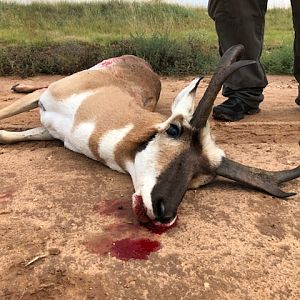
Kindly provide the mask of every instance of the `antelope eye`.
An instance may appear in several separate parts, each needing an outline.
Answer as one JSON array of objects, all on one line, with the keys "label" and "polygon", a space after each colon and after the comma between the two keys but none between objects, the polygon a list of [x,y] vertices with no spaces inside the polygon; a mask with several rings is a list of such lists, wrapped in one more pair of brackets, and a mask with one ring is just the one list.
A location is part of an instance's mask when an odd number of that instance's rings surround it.
[{"label": "antelope eye", "polygon": [[181,135],[181,131],[180,127],[179,127],[176,125],[175,124],[171,124],[169,128],[166,131],[166,132],[168,135],[169,136],[173,138],[177,138]]}]

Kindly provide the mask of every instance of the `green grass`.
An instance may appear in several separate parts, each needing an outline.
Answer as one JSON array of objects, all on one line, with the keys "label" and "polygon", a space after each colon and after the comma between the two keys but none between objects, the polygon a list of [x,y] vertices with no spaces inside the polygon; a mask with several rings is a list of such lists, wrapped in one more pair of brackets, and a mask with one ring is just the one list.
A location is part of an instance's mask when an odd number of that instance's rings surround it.
[{"label": "green grass", "polygon": [[198,31],[206,35],[209,27],[210,34],[213,31],[212,24],[204,10],[181,7],[177,5],[170,5],[158,2],[156,3],[127,3],[115,1],[110,2],[81,4],[83,3],[72,3],[74,4],[62,3],[52,4],[34,3],[30,5],[20,5],[12,3],[0,3],[0,15],[1,41],[10,43],[54,41],[55,42],[61,42],[67,40],[78,40],[88,42],[99,42],[104,43],[129,37],[133,35],[142,34],[146,36],[157,34],[167,34],[173,37],[181,36]]},{"label": "green grass", "polygon": [[[15,74],[26,76],[39,73],[58,74],[68,74],[91,66],[101,60],[108,57],[125,54],[135,54],[147,59],[158,73],[179,75],[200,73],[205,74],[212,72],[218,58],[217,39],[213,22],[204,9],[190,8],[167,4],[157,1],[149,3],[126,3],[117,1],[95,3],[63,3],[51,4],[35,3],[28,5],[0,2],[0,75]],[[293,36],[291,11],[276,9],[268,12],[266,20],[265,49],[263,56],[263,61],[269,73],[290,74],[292,67],[292,44]]]}]

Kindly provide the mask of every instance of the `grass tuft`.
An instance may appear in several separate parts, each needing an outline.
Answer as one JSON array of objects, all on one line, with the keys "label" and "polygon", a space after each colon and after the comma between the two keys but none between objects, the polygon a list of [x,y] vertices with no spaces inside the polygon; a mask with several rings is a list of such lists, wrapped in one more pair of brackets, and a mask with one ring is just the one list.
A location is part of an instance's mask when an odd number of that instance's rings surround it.
[{"label": "grass tuft", "polygon": [[281,46],[274,49],[265,50],[264,53],[262,60],[263,66],[264,64],[265,69],[268,74],[281,74],[288,75],[293,74],[293,49],[292,45],[283,45],[285,46]]}]

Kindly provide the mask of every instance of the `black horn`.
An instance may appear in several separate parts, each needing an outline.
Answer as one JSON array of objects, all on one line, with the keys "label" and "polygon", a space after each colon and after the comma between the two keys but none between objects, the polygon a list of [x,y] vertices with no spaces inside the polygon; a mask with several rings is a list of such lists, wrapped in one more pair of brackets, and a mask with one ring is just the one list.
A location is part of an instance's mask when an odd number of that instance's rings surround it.
[{"label": "black horn", "polygon": [[193,127],[198,129],[203,128],[206,124],[212,109],[215,100],[223,84],[227,77],[237,70],[245,66],[250,65],[256,63],[256,61],[248,60],[243,60],[236,62],[236,60],[240,58],[244,50],[244,45],[235,45],[230,48],[226,51],[222,57],[218,67],[211,80],[207,88],[196,109],[190,122]]},{"label": "black horn", "polygon": [[300,176],[300,165],[294,169],[281,171],[268,171],[256,168],[246,166],[236,162],[224,157],[220,165],[216,170],[216,174],[235,181],[249,185],[258,189],[266,192],[276,197],[283,198],[295,195],[297,193],[287,193],[283,191],[279,188],[279,184],[296,178]]}]

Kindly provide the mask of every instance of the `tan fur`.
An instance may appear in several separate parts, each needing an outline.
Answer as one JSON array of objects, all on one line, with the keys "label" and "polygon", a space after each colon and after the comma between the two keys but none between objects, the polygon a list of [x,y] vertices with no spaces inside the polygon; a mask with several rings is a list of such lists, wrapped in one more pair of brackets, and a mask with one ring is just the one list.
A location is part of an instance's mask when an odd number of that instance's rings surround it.
[{"label": "tan fur", "polygon": [[[89,139],[89,148],[97,160],[104,162],[99,155],[99,142],[102,136],[113,129],[120,129],[132,123],[134,127],[116,147],[114,152],[116,163],[124,170],[127,159],[133,160],[136,148],[144,141],[148,139],[153,133],[157,131],[156,125],[163,122],[167,119],[160,114],[151,112],[155,110],[160,94],[161,88],[161,84],[158,76],[144,60],[134,56],[128,55],[116,58],[115,63],[106,67],[95,70],[85,70],[64,78],[49,85],[48,92],[56,101],[64,101],[68,99],[73,95],[91,91],[92,95],[86,98],[79,107],[76,113],[73,126],[73,131],[84,122],[95,122],[95,129]],[[37,107],[39,97],[45,90],[39,90],[23,98],[12,105],[17,106],[24,106],[24,111]],[[8,108],[2,111],[5,118],[11,112]]]},{"label": "tan fur", "polygon": [[190,141],[191,137],[189,131],[185,130],[187,132],[184,132],[181,138],[182,139],[171,139],[166,136],[162,135],[160,137],[159,143],[160,147],[159,149],[161,154],[157,156],[159,157],[158,164],[158,169],[159,173],[161,173],[167,169],[169,165],[169,163],[173,160],[169,158],[174,158],[178,157],[182,153],[190,147]]},{"label": "tan fur", "polygon": [[[91,121],[95,122],[96,126],[94,131],[90,138],[89,143],[90,148],[95,157],[100,160],[98,148],[100,138],[107,132],[112,129],[122,128],[131,123],[133,123],[134,127],[133,129],[116,148],[115,152],[116,162],[123,168],[126,159],[132,159],[134,154],[134,150],[140,142],[147,138],[149,134],[149,128],[153,127],[154,132],[154,125],[164,120],[164,117],[155,113],[151,113],[151,118],[145,116],[150,113],[141,107],[139,102],[129,94],[120,88],[113,86],[109,86],[107,87],[98,89],[96,93],[85,100],[79,108],[75,116],[74,129],[82,123]],[[110,126],[113,119],[114,127]],[[122,106],[119,107],[120,101],[122,101]],[[107,95],[109,92],[109,98]]]},{"label": "tan fur", "polygon": [[[53,96],[62,102],[76,91],[82,92],[87,91],[97,90],[102,87],[106,88],[107,97],[110,97],[110,87],[113,86],[118,87],[128,94],[139,104],[146,109],[153,111],[155,108],[160,94],[161,86],[159,78],[145,62],[145,61],[134,56],[127,55],[120,57],[117,64],[98,70],[86,70],[79,72],[53,83],[49,86],[49,90]],[[119,106],[120,106],[123,99],[119,99]]]},{"label": "tan fur", "polygon": [[[81,94],[87,92],[91,95],[86,98],[79,107],[76,112],[72,129],[74,130],[83,123],[88,122],[94,122],[95,128],[89,139],[89,148],[96,159],[105,163],[100,157],[99,152],[99,144],[101,137],[111,130],[116,129],[121,129],[132,123],[133,128],[124,139],[115,149],[115,157],[117,164],[124,168],[127,159],[133,159],[135,150],[139,144],[145,140],[156,130],[155,125],[165,120],[164,116],[151,112],[155,110],[160,94],[161,88],[161,84],[158,76],[143,59],[129,55],[114,58],[109,60],[109,64],[104,66],[100,64],[100,68],[94,68],[73,74],[49,85],[47,92],[54,100],[64,102],[74,95]],[[0,118],[5,118],[21,112],[30,110],[38,106],[39,97],[46,90],[43,89],[26,96],[1,111]],[[22,90],[22,85],[18,85],[14,88]]]},{"label": "tan fur", "polygon": [[166,170],[170,162],[170,157],[174,158],[177,157],[187,149],[189,145],[180,141],[175,140],[171,140],[167,138],[163,137],[161,137],[160,149],[160,153],[163,155],[158,155],[159,158],[158,163],[159,169],[159,173],[161,173]]},{"label": "tan fur", "polygon": [[77,73],[52,84],[49,87],[52,96],[61,101],[65,100],[77,91],[81,93],[85,91],[93,91],[93,95],[89,96],[81,105],[76,112],[73,129],[85,122],[94,122],[96,126],[89,140],[89,146],[91,151],[98,161],[102,161],[99,155],[98,148],[100,138],[110,130],[122,128],[131,123],[135,126],[132,130],[117,147],[115,151],[116,162],[124,169],[125,163],[127,159],[133,159],[134,151],[139,144],[150,135],[149,128],[153,128],[153,133],[155,124],[163,122],[165,118],[159,114],[155,113],[151,113],[151,117],[148,117],[149,111],[153,111],[159,98],[161,87],[159,78],[143,60],[133,56],[124,56],[117,64],[104,69],[96,70],[88,70]]},{"label": "tan fur", "polygon": [[200,174],[196,176],[198,177],[193,178],[188,188],[191,189],[197,189],[201,186],[207,185],[215,179],[216,175],[210,175]]},{"label": "tan fur", "polygon": [[115,150],[115,158],[118,165],[120,165],[124,170],[126,161],[134,159],[135,152],[137,148],[140,143],[145,141],[158,130],[156,128],[157,123],[163,122],[165,119],[165,117],[157,113],[152,113],[150,118],[147,117],[147,111],[143,110],[137,107],[135,109],[136,114],[132,113],[132,117],[131,117],[133,121],[134,127],[127,135],[122,141],[122,142],[118,144]]}]

